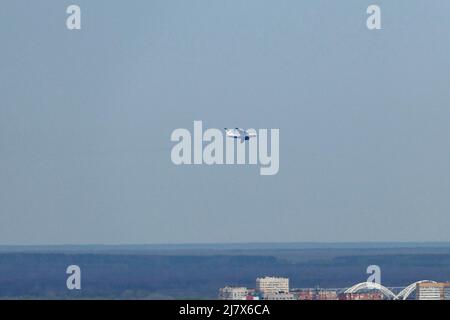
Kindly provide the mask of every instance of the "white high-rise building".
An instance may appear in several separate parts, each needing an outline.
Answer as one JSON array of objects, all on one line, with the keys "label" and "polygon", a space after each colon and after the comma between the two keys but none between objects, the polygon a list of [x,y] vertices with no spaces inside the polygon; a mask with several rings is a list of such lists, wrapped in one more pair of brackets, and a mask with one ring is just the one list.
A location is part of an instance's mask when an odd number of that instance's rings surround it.
[{"label": "white high-rise building", "polygon": [[418,283],[416,289],[416,300],[450,300],[450,282],[442,283],[431,283],[425,282],[427,283]]},{"label": "white high-rise building", "polygon": [[256,281],[256,291],[260,292],[263,296],[273,295],[281,293],[289,293],[289,280],[288,278],[276,277],[265,277],[261,278],[257,278]]},{"label": "white high-rise building", "polygon": [[223,288],[220,288],[219,293],[219,299],[222,300],[246,300],[248,293],[248,289],[245,287],[237,287],[227,286]]}]

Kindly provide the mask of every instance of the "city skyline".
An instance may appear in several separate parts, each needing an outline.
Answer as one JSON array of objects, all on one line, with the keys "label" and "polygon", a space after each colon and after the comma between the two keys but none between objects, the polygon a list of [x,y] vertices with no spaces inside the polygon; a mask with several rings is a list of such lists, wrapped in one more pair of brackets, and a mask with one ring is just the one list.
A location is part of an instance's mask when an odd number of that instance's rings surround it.
[{"label": "city skyline", "polygon": [[[290,288],[289,283],[289,278],[276,276],[266,276],[256,278],[256,287],[253,289],[236,285],[229,285],[219,289],[219,300],[322,300],[408,300],[412,297],[416,300],[450,300],[450,281],[444,282],[438,282],[431,280],[420,280],[403,287],[393,287],[385,286],[379,283],[369,281],[358,283],[352,286],[343,288],[324,288],[317,286],[314,288]],[[395,293],[392,289],[397,289]]]}]

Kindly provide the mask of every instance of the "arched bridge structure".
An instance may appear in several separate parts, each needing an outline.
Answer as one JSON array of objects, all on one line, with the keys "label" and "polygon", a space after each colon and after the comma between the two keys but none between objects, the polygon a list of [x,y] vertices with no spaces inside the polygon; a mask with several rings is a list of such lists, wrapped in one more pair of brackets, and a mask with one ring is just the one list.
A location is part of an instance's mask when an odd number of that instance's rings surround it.
[{"label": "arched bridge structure", "polygon": [[429,280],[422,280],[411,284],[402,290],[396,297],[396,299],[400,299],[405,300],[410,296],[412,292],[414,292],[416,289],[417,284],[424,283],[436,283],[435,281]]},{"label": "arched bridge structure", "polygon": [[381,292],[386,297],[390,299],[396,299],[396,296],[392,291],[380,284],[372,282],[363,282],[355,285],[347,289],[344,293],[356,293],[361,290],[376,290]]},{"label": "arched bridge structure", "polygon": [[380,292],[387,298],[393,300],[406,300],[416,289],[417,284],[424,283],[436,283],[435,281],[429,280],[423,280],[412,283],[399,292],[397,295],[392,291],[386,287],[380,284],[372,282],[365,282],[359,283],[351,287],[344,291],[344,293],[356,293],[361,290],[376,290]]}]

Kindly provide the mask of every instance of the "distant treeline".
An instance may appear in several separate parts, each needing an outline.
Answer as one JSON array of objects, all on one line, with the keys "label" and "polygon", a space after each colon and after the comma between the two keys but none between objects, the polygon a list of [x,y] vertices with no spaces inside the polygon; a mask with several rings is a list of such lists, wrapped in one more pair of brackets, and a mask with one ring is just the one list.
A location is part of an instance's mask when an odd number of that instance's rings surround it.
[{"label": "distant treeline", "polygon": [[[387,286],[403,286],[418,280],[427,279],[443,281],[450,280],[450,254],[388,254],[366,255],[356,251],[354,255],[324,257],[322,253],[319,260],[313,249],[304,252],[292,251],[293,256],[303,255],[302,261],[291,260],[285,252],[282,258],[271,255],[264,255],[264,251],[257,255],[204,254],[200,255],[108,254],[68,254],[8,253],[0,254],[0,298],[28,297],[45,298],[116,298],[120,299],[217,298],[218,288],[228,285],[239,285],[254,288],[256,277],[267,275],[285,276],[290,278],[291,287],[346,287],[367,279],[366,267],[375,264],[380,266],[382,271],[382,283]],[[78,291],[69,291],[66,286],[66,267],[73,264],[80,266],[82,275],[82,289]]]}]

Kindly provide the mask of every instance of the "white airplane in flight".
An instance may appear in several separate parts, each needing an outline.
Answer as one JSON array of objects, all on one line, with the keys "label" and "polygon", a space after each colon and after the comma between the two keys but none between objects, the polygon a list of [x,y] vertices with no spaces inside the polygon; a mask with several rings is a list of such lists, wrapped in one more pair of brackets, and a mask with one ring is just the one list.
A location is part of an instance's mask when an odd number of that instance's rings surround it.
[{"label": "white airplane in flight", "polygon": [[247,141],[251,139],[249,138],[256,137],[256,132],[253,130],[250,131],[239,128],[232,129],[224,128],[226,132],[226,136],[229,137],[236,139],[240,138],[241,142]]}]

